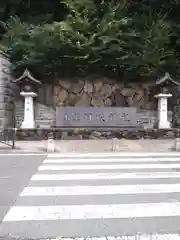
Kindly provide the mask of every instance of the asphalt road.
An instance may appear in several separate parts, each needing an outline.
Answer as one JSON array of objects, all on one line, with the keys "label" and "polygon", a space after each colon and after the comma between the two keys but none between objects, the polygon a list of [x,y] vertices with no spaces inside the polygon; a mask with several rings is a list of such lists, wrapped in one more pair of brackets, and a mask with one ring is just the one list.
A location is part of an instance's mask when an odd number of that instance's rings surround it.
[{"label": "asphalt road", "polygon": [[[59,236],[73,238],[102,237],[101,240],[105,240],[107,236],[120,236],[131,235],[135,236],[140,233],[145,234],[160,234],[161,238],[118,238],[118,240],[132,240],[136,239],[141,240],[179,240],[180,212],[180,157],[176,158],[148,158],[144,157],[136,159],[132,157],[126,158],[112,156],[99,158],[94,154],[88,159],[77,155],[76,158],[56,157],[49,157],[44,160],[44,156],[38,156],[6,157],[1,159],[2,164],[0,176],[8,177],[1,183],[2,193],[2,200],[0,197],[0,203],[2,208],[1,215],[2,224],[0,226],[0,239],[9,240],[7,236],[9,233],[13,238],[9,239],[54,239]],[[167,234],[172,234],[170,238],[164,236]]]},{"label": "asphalt road", "polygon": [[42,162],[45,157],[46,156],[29,156],[13,155],[15,156],[9,155],[0,155],[0,221],[1,223],[5,215],[8,211],[12,205],[14,205],[16,200],[23,189],[29,182],[32,175],[36,172],[38,167]]}]

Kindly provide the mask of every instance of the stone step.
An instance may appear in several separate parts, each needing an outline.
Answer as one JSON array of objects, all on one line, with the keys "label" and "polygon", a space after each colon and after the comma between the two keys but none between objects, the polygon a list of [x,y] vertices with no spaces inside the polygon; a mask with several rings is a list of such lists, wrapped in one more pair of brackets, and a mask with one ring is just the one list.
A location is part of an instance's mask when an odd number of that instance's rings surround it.
[{"label": "stone step", "polygon": [[36,122],[36,126],[39,126],[41,128],[50,128],[51,126],[51,121],[49,120],[44,120],[36,119],[35,122]]}]

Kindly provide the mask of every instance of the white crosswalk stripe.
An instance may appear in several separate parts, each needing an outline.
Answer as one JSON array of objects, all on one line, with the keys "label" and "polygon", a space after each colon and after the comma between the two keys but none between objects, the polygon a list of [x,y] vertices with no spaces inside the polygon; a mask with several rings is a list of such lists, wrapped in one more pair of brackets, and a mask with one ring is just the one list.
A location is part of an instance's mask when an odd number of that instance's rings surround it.
[{"label": "white crosswalk stripe", "polygon": [[28,186],[24,188],[15,204],[6,215],[0,228],[0,233],[6,235],[10,233],[14,236],[39,239],[44,237],[53,238],[60,236],[76,238],[85,237],[100,237],[100,240],[105,236],[107,240],[111,240],[109,236],[117,236],[112,238],[116,240],[126,239],[141,240],[162,239],[176,240],[180,239],[178,234],[180,226],[180,157],[174,156],[143,155],[135,156],[115,154],[77,154],[49,155],[32,178]]}]

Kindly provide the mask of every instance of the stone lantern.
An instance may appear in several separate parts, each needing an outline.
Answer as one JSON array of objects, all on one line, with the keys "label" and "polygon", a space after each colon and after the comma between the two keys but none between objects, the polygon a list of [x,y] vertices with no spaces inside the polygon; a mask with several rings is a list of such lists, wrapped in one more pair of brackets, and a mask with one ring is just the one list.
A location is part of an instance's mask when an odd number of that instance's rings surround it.
[{"label": "stone lantern", "polygon": [[180,86],[180,83],[171,78],[172,77],[168,74],[170,73],[165,73],[164,77],[156,81],[156,85],[160,87],[160,93],[154,96],[158,99],[158,128],[161,129],[167,129],[171,128],[171,125],[169,121],[168,120],[168,98],[172,97],[172,93],[169,92],[171,87]]},{"label": "stone lantern", "polygon": [[20,95],[24,97],[24,119],[22,123],[21,128],[26,129],[31,129],[35,128],[34,109],[34,105],[33,98],[37,96],[37,89],[38,85],[42,84],[39,80],[35,79],[27,69],[26,69],[22,75],[22,76],[12,81],[21,87],[20,88]]}]

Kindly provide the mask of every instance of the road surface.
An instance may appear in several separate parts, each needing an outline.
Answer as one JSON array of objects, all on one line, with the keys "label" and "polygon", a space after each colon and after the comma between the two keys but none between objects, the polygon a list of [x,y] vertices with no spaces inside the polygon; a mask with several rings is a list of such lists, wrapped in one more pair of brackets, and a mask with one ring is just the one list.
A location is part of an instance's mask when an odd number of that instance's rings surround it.
[{"label": "road surface", "polygon": [[[4,217],[0,229],[0,237],[4,237],[8,235],[18,238],[36,239],[55,238],[59,236],[64,237],[98,237],[119,236],[118,239],[125,239],[119,237],[125,235],[132,236],[142,235],[142,240],[151,239],[145,236],[145,234],[153,234],[155,239],[165,239],[176,240],[180,239],[178,234],[180,227],[180,158],[175,158],[171,157],[163,158],[159,157],[155,158],[139,157],[120,157],[116,154],[112,154],[100,156],[93,154],[89,157],[78,154],[70,155],[75,157],[66,157],[69,155],[60,156],[60,154],[50,155],[41,164],[42,158],[33,159],[31,155],[32,166],[27,159],[19,166],[15,172],[19,175],[17,179],[22,179],[22,183],[15,192],[13,198],[22,189],[21,193],[17,200]],[[13,160],[19,164],[19,159]],[[27,163],[28,169],[23,165]],[[159,238],[154,235],[159,233]],[[126,238],[134,240],[136,238]],[[37,171],[34,170],[38,167]]]},{"label": "road surface", "polygon": [[29,182],[31,178],[32,175],[36,172],[38,167],[42,162],[45,158],[45,154],[44,156],[38,156],[18,155],[6,155],[8,154],[1,155],[0,153],[0,191],[1,189],[0,196],[0,221],[1,223],[5,215],[9,209],[15,202],[17,198],[23,189]]}]

